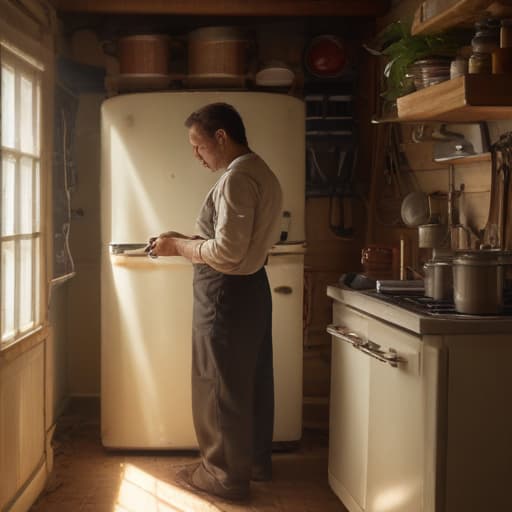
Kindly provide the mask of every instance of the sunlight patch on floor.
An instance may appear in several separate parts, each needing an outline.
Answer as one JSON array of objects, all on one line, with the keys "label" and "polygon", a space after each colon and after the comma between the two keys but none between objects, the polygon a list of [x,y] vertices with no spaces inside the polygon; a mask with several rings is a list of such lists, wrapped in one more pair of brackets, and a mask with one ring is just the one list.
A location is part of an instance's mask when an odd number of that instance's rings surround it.
[{"label": "sunlight patch on floor", "polygon": [[223,512],[212,503],[174,485],[160,480],[131,464],[124,464],[118,496],[113,512]]},{"label": "sunlight patch on floor", "polygon": [[386,489],[377,494],[374,500],[372,509],[381,512],[385,512],[398,509],[402,509],[409,501],[410,503],[415,492],[415,490],[412,485],[403,485],[397,485]]}]

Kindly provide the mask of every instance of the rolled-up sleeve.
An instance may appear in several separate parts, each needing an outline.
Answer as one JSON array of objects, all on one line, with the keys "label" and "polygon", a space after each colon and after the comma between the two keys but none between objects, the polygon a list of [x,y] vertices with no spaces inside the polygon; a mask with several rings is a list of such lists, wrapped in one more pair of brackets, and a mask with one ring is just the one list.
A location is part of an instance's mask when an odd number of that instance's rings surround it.
[{"label": "rolled-up sleeve", "polygon": [[258,186],[250,177],[242,173],[230,173],[216,193],[220,194],[215,203],[218,205],[215,238],[205,241],[201,246],[201,256],[203,261],[218,271],[228,273],[237,272],[248,251],[254,227],[255,212],[258,199]]}]

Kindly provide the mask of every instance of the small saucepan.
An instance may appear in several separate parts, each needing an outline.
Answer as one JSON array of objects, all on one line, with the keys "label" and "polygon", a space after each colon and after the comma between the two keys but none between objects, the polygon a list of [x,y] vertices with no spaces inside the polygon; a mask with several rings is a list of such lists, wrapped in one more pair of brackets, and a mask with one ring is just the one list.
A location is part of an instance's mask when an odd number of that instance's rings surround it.
[{"label": "small saucepan", "polygon": [[423,267],[424,277],[425,296],[433,298],[435,300],[448,300],[452,298],[453,294],[453,279],[452,262],[449,260],[432,260],[425,263]]}]

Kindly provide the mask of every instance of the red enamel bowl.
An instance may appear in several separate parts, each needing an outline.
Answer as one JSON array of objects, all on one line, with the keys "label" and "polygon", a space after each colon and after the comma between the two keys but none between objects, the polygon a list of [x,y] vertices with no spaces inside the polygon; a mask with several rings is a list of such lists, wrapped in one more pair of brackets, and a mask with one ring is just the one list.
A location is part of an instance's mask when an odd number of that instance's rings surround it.
[{"label": "red enamel bowl", "polygon": [[313,75],[320,78],[331,78],[339,76],[343,71],[347,63],[347,55],[345,45],[338,37],[330,35],[323,35],[313,38],[305,51],[305,65],[307,70]]}]

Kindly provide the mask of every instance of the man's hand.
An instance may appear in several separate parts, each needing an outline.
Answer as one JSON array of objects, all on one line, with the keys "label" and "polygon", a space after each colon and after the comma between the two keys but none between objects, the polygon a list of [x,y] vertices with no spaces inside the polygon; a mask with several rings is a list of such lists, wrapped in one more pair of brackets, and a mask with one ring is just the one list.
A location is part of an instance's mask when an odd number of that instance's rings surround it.
[{"label": "man's hand", "polygon": [[167,256],[182,256],[193,263],[204,263],[201,254],[201,246],[205,241],[200,237],[192,239],[158,237],[151,242],[147,247],[148,248],[147,252],[150,257]]},{"label": "man's hand", "polygon": [[174,237],[165,237],[159,236],[159,237],[150,239],[150,243],[148,245],[145,249],[151,257],[164,256],[175,256],[180,255],[177,248],[177,243],[180,238]]},{"label": "man's hand", "polygon": [[151,237],[148,241],[148,242],[144,249],[144,252],[148,253],[150,252],[153,245],[157,239],[159,237]]},{"label": "man's hand", "polygon": [[150,238],[144,250],[146,253],[150,253],[155,243],[158,239],[172,238],[176,238],[189,239],[191,238],[178,232],[173,231],[169,231],[167,232],[161,233],[160,235],[153,237]]}]

